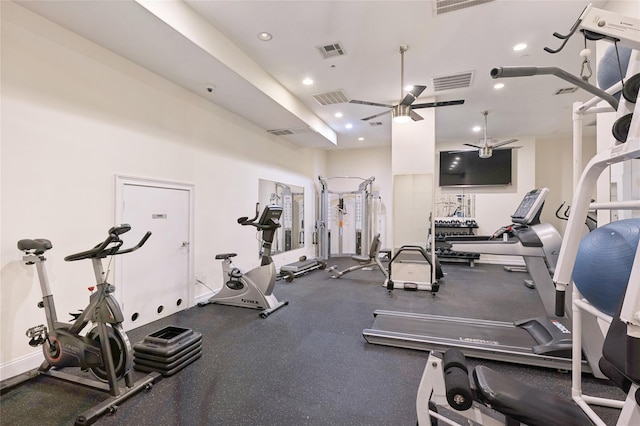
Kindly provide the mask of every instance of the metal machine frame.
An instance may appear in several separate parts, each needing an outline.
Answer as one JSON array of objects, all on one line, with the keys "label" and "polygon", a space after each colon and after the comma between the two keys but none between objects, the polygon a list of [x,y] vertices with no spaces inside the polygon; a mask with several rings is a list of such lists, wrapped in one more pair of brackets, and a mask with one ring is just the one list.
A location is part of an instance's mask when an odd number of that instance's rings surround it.
[{"label": "metal machine frame", "polygon": [[[374,233],[374,224],[372,220],[373,208],[373,197],[372,186],[375,176],[367,179],[358,177],[342,176],[327,178],[317,176],[321,185],[320,206],[320,218],[316,225],[319,235],[320,258],[326,260],[332,257],[330,239],[331,228],[330,199],[331,194],[339,196],[339,207],[343,202],[344,195],[353,194],[355,198],[355,253],[344,253],[343,248],[343,240],[344,236],[342,227],[344,211],[341,207],[338,211],[338,251],[333,256],[341,256],[364,255],[370,246]],[[334,179],[356,179],[361,181],[356,191],[330,191],[328,181]]]}]

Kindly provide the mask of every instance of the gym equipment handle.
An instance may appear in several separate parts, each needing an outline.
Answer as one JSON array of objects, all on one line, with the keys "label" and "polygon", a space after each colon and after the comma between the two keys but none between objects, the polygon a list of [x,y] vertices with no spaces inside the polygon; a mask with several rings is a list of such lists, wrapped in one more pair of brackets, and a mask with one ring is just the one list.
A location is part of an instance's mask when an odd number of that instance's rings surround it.
[{"label": "gym equipment handle", "polygon": [[617,110],[618,106],[618,102],[616,98],[602,90],[567,72],[557,67],[536,67],[514,66],[512,67],[497,67],[492,69],[490,73],[491,77],[495,79],[506,77],[517,77],[539,75],[554,75],[575,85],[583,89],[604,100]]},{"label": "gym equipment handle", "polygon": [[555,308],[555,315],[559,317],[564,317],[565,313],[565,291],[561,291],[556,289]]},{"label": "gym equipment handle", "polygon": [[254,223],[258,218],[260,211],[259,212],[259,207],[260,203],[256,203],[256,207],[255,216],[251,219],[245,216],[237,219],[237,222],[242,225],[253,225]]},{"label": "gym equipment handle", "polygon": [[[118,255],[132,252],[142,247],[151,235],[151,232],[147,232],[137,244],[131,248],[120,250],[123,242],[118,236],[130,230],[131,226],[127,224],[122,224],[110,229],[108,237],[101,243],[89,250],[69,255],[64,258],[65,261],[73,261],[91,258],[103,258],[110,255]],[[116,245],[108,247],[112,243]]]}]

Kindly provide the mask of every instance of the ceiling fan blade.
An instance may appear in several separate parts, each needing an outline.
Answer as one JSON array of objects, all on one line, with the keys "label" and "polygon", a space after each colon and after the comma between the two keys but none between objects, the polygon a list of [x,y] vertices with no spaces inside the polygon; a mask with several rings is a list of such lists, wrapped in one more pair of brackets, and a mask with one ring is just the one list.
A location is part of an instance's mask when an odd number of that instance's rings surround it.
[{"label": "ceiling fan blade", "polygon": [[503,146],[507,144],[512,143],[518,141],[517,139],[512,139],[505,141],[496,143],[491,145],[492,148],[495,148]]},{"label": "ceiling fan blade", "polygon": [[434,102],[424,103],[412,105],[413,110],[414,109],[421,108],[427,108],[436,107],[447,106],[464,104],[465,100],[456,100],[452,101],[448,101]]},{"label": "ceiling fan blade", "polygon": [[410,113],[410,117],[411,117],[413,121],[418,121],[423,120],[423,117],[422,117],[418,114],[415,112],[411,110]]},{"label": "ceiling fan blade", "polygon": [[394,106],[392,105],[390,105],[372,102],[367,101],[355,100],[350,100],[349,103],[362,104],[362,105],[377,106],[391,108]]},{"label": "ceiling fan blade", "polygon": [[386,111],[373,115],[360,119],[363,121],[365,121],[378,117],[389,113],[389,111]]},{"label": "ceiling fan blade", "polygon": [[478,149],[482,149],[484,147],[476,145],[467,143],[462,144],[468,146],[470,146]]},{"label": "ceiling fan blade", "polygon": [[475,149],[461,149],[459,150],[451,150],[446,152],[451,153],[456,153],[467,152],[471,152],[478,151]]},{"label": "ceiling fan blade", "polygon": [[426,86],[422,86],[416,85],[408,92],[402,100],[401,99],[400,105],[406,105],[404,106],[410,105],[415,101],[426,88]]}]

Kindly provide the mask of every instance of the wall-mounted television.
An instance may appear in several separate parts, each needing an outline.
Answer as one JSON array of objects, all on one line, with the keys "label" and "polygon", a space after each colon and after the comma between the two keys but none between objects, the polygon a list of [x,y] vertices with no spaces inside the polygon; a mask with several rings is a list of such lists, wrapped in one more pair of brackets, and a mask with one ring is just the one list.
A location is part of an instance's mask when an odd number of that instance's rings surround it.
[{"label": "wall-mounted television", "polygon": [[480,158],[477,151],[440,151],[439,186],[503,186],[512,184],[512,149],[494,149],[491,157],[487,158]]}]

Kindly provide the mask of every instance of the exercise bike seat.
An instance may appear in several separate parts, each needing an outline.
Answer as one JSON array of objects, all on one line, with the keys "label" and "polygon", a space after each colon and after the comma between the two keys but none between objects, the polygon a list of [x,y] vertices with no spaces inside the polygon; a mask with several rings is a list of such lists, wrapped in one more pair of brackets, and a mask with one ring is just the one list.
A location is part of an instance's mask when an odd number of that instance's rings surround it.
[{"label": "exercise bike seat", "polygon": [[50,240],[44,239],[23,239],[18,241],[17,246],[20,251],[35,251],[35,254],[42,254],[46,251],[52,248],[52,244]]},{"label": "exercise bike seat", "polygon": [[216,260],[226,260],[233,257],[237,256],[237,254],[235,253],[223,253],[221,254],[217,254],[215,257]]},{"label": "exercise bike seat", "polygon": [[504,415],[531,426],[581,426],[594,425],[589,417],[572,401],[530,386],[494,371],[484,366],[476,366],[473,371],[473,379],[476,385],[477,399]]}]

